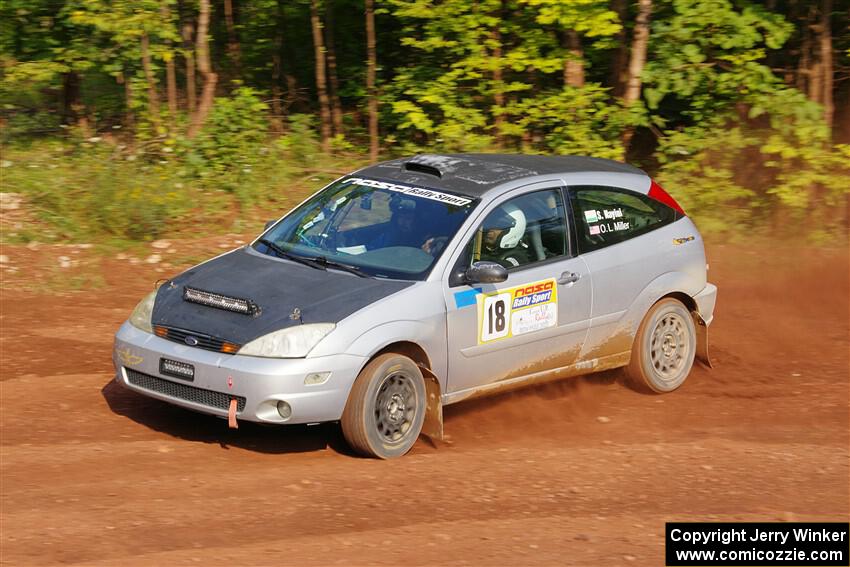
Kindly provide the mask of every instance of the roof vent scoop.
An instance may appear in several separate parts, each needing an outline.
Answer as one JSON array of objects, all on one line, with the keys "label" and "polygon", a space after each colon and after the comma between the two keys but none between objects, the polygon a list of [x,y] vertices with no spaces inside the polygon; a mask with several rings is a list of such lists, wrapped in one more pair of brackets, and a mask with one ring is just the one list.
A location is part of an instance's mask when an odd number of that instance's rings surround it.
[{"label": "roof vent scoop", "polygon": [[403,166],[404,170],[412,172],[423,173],[441,178],[447,173],[452,173],[459,165],[463,165],[467,162],[462,159],[442,155],[426,154],[420,154],[404,162]]},{"label": "roof vent scoop", "polygon": [[404,169],[407,171],[422,173],[435,176],[441,178],[443,173],[437,168],[433,166],[420,163],[412,162],[406,162],[404,165]]}]

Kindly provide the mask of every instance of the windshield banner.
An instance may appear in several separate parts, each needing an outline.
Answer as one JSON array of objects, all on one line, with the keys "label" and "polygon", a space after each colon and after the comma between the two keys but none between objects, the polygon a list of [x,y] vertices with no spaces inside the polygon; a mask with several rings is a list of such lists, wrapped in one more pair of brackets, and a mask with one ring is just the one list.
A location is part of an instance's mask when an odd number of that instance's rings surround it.
[{"label": "windshield banner", "polygon": [[347,180],[357,185],[388,190],[401,193],[415,197],[419,197],[457,206],[463,206],[472,202],[472,199],[455,195],[444,193],[430,189],[405,185],[401,185],[393,183],[363,178],[354,177]]}]

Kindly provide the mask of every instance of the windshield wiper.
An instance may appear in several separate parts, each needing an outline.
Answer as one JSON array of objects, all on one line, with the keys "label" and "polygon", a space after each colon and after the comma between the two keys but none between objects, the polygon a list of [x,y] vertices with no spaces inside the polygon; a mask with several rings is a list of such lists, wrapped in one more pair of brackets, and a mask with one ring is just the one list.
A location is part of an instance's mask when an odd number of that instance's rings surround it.
[{"label": "windshield wiper", "polygon": [[267,239],[259,239],[257,242],[265,245],[279,256],[291,260],[311,267],[316,269],[325,270],[327,269],[322,263],[288,252],[274,242]]},{"label": "windshield wiper", "polygon": [[348,272],[364,278],[370,278],[371,276],[358,267],[330,260],[323,256],[311,257],[312,261],[321,266],[328,267]]}]

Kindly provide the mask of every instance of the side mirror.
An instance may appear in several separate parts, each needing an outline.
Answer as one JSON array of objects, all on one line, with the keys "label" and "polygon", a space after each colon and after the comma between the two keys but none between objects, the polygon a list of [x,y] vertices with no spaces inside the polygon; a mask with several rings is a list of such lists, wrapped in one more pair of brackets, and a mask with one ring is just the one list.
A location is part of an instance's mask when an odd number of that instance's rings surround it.
[{"label": "side mirror", "polygon": [[266,231],[277,222],[277,219],[273,219],[266,222],[264,228],[264,232]]},{"label": "side mirror", "polygon": [[484,261],[480,261],[472,264],[465,272],[465,277],[466,283],[498,283],[506,281],[508,277],[508,273],[505,267],[495,262]]}]

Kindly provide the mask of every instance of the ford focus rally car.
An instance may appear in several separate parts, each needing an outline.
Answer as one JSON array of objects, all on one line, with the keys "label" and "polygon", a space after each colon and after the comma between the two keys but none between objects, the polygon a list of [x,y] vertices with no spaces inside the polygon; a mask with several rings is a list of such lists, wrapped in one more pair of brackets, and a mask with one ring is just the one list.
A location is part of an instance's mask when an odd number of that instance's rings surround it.
[{"label": "ford focus rally car", "polygon": [[134,391],[190,409],[227,418],[234,428],[240,419],[274,425],[340,421],[345,438],[358,453],[387,459],[406,453],[421,434],[442,437],[442,406],[528,384],[620,367],[638,388],[657,393],[673,391],[685,381],[696,357],[707,360],[707,327],[712,320],[717,288],[706,280],[707,267],[701,235],[679,205],[640,169],[596,158],[471,154],[467,155],[423,155],[369,166],[329,184],[265,230],[254,242],[202,263],[169,280],[142,300],[116,334],[113,356],[118,383]]}]

